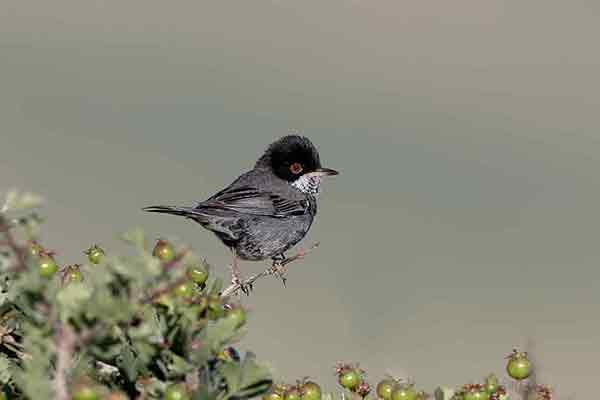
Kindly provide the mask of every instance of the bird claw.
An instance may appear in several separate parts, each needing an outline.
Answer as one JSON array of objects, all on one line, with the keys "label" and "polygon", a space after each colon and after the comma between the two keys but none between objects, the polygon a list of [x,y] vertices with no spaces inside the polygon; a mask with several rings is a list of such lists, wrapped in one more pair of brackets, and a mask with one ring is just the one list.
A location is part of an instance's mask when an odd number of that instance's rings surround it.
[{"label": "bird claw", "polygon": [[287,269],[284,263],[283,262],[286,258],[279,260],[274,260],[271,270],[271,273],[281,280],[282,282],[284,287],[286,287],[286,283],[287,279],[285,276],[286,269]]}]

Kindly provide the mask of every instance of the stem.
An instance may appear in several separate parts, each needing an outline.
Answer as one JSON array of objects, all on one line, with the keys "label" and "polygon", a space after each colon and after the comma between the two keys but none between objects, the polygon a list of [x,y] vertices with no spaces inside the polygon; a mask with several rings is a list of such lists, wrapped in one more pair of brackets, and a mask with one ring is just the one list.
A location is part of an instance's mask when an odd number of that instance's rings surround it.
[{"label": "stem", "polygon": [[58,327],[55,334],[55,340],[57,351],[57,360],[55,377],[54,382],[55,395],[57,400],[69,400],[70,398],[68,388],[67,376],[76,343],[76,335],[69,325],[61,323]]}]

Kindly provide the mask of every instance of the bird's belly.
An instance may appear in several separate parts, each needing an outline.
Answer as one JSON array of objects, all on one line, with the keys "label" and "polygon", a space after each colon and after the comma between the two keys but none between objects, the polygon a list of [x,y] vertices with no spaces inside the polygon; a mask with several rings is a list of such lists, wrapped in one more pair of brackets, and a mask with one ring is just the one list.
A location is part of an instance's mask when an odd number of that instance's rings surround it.
[{"label": "bird's belly", "polygon": [[302,240],[308,231],[312,222],[312,216],[307,215],[284,218],[257,217],[247,223],[235,246],[238,257],[242,259],[255,261],[267,259],[280,254],[288,250]]}]

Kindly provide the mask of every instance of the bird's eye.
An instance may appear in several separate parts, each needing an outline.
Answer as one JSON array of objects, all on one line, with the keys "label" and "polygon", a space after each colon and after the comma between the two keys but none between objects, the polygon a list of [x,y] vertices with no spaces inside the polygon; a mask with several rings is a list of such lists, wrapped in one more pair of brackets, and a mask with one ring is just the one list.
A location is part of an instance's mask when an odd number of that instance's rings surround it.
[{"label": "bird's eye", "polygon": [[290,165],[290,171],[294,174],[298,174],[302,172],[303,168],[301,164],[299,163],[294,163]]}]

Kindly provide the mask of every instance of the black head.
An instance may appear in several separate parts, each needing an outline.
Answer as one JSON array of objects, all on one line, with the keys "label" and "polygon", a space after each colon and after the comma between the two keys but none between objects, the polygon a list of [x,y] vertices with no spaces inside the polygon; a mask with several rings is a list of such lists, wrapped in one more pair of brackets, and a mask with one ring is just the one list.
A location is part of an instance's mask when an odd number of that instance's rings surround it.
[{"label": "black head", "polygon": [[256,167],[263,167],[270,168],[276,176],[287,181],[292,182],[296,181],[304,175],[336,175],[338,172],[331,169],[322,168],[319,154],[316,148],[308,138],[296,135],[289,135],[281,138],[271,144],[260,159],[256,162]]}]

